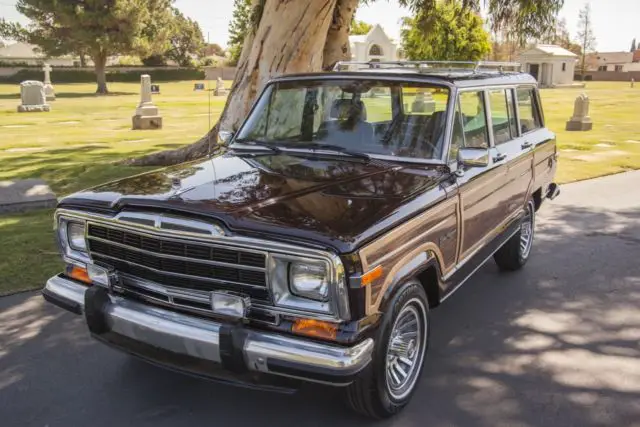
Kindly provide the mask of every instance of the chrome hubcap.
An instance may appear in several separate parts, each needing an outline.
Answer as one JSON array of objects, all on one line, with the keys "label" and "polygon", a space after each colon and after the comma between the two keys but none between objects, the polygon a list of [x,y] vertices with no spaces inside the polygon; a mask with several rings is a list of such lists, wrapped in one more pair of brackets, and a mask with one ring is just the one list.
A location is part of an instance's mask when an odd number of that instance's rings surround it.
[{"label": "chrome hubcap", "polygon": [[424,342],[426,326],[426,316],[422,303],[416,299],[407,303],[398,316],[392,330],[386,358],[386,383],[391,396],[397,399],[402,399],[410,393],[416,382],[424,354]]},{"label": "chrome hubcap", "polygon": [[522,221],[520,231],[520,252],[522,259],[527,258],[531,249],[533,240],[533,232],[534,228],[533,217],[533,210],[531,204],[529,204],[526,209],[526,213]]}]

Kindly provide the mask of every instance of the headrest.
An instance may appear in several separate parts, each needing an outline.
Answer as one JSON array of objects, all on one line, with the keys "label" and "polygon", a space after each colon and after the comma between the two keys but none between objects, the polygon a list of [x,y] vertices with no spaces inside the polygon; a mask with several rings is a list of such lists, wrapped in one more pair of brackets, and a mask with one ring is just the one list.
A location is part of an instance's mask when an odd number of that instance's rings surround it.
[{"label": "headrest", "polygon": [[356,120],[366,120],[366,109],[364,103],[361,101],[355,101],[351,99],[338,99],[333,102],[330,114],[330,118],[334,119],[343,120],[351,119]]}]

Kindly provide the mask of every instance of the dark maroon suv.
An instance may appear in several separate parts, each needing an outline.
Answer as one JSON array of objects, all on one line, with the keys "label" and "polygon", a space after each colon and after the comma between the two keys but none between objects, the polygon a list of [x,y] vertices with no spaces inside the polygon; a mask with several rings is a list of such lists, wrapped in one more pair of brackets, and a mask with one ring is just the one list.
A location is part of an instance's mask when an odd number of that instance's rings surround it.
[{"label": "dark maroon suv", "polygon": [[528,261],[534,239],[535,216],[543,201],[559,194],[553,181],[557,163],[555,135],[546,128],[536,81],[529,75],[513,70],[513,64],[404,62],[397,63],[339,64],[339,72],[285,76],[269,81],[237,133],[221,132],[220,148],[211,157],[98,186],[62,199],[55,214],[56,231],[67,269],[47,282],[42,294],[48,301],[85,317],[91,335],[104,343],[155,363],[200,376],[288,392],[303,380],[344,387],[349,405],[373,417],[391,416],[407,404],[419,382],[430,334],[429,311],[444,301],[491,256],[502,270],[518,270]]}]

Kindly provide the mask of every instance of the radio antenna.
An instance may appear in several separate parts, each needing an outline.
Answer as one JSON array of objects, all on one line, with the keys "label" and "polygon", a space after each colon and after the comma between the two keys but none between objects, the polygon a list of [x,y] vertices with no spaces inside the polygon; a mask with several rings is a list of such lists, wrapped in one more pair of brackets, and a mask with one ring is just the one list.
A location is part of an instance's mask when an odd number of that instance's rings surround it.
[{"label": "radio antenna", "polygon": [[[208,104],[208,127],[207,136],[208,142],[207,140],[208,150],[207,157],[211,157],[211,93],[210,80],[206,74],[206,67],[205,70],[205,77],[207,80]],[[211,46],[210,45],[210,34],[211,33],[207,32],[207,47]]]}]

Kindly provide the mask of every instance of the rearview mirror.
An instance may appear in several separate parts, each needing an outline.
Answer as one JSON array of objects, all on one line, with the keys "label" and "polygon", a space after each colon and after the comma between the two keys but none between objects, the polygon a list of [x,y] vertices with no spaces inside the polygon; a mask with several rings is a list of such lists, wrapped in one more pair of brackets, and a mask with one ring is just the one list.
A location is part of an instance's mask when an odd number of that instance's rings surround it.
[{"label": "rearview mirror", "polygon": [[222,131],[222,130],[218,132],[218,144],[221,145],[227,145],[230,141],[234,135],[234,132],[228,131]]},{"label": "rearview mirror", "polygon": [[460,148],[457,155],[458,167],[463,166],[467,168],[478,167],[485,167],[489,165],[489,150],[485,148]]}]

